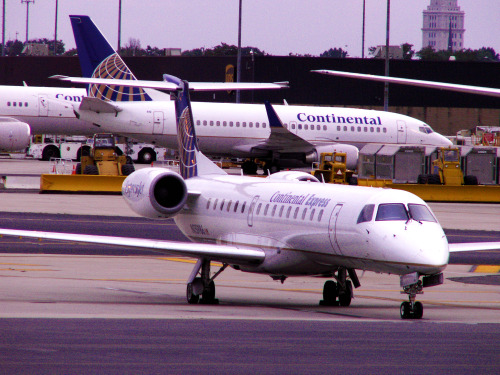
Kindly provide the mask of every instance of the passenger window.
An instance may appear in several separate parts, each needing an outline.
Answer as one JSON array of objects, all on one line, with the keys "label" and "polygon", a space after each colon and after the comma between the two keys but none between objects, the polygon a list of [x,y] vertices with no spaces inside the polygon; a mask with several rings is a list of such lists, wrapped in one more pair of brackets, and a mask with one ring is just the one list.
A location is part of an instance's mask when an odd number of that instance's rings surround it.
[{"label": "passenger window", "polygon": [[216,126],[220,126],[220,121],[216,121]]},{"label": "passenger window", "polygon": [[380,128],[377,128],[377,133],[380,133]]},{"label": "passenger window", "polygon": [[308,130],[308,126],[306,123],[304,126],[304,130]]},{"label": "passenger window", "polygon": [[326,131],[327,130],[327,126],[325,125],[323,125],[323,130]]},{"label": "passenger window", "polygon": [[236,122],[236,127],[240,127],[240,122]]},{"label": "passenger window", "polygon": [[358,225],[359,223],[368,222],[372,220],[375,204],[369,204],[364,206],[358,217],[357,221]]},{"label": "passenger window", "polygon": [[233,123],[231,120],[229,123],[230,128],[231,127],[233,127]]},{"label": "passenger window", "polygon": [[234,211],[236,214],[237,210],[239,204],[239,202],[238,200],[235,204]]},{"label": "passenger window", "polygon": [[252,128],[253,128],[253,122],[249,122],[249,127]]},{"label": "passenger window", "polygon": [[372,127],[370,127],[370,132],[373,133],[374,132],[374,128]]},{"label": "passenger window", "polygon": [[289,206],[287,211],[286,218],[288,219],[290,216],[291,210],[292,208],[293,207]]},{"label": "passenger window", "polygon": [[201,124],[200,120],[197,120],[196,123],[197,125],[201,125]]},{"label": "passenger window", "polygon": [[214,203],[214,205],[213,209],[215,210],[217,206],[218,200],[217,198]]},{"label": "passenger window", "polygon": [[225,121],[223,121],[223,127],[226,127],[227,126],[227,122]]},{"label": "passenger window", "polygon": [[347,131],[348,130],[347,126],[344,126],[344,129],[342,130]]},{"label": "passenger window", "polygon": [[266,123],[262,123],[262,127],[265,128],[266,128],[267,124],[266,126]]},{"label": "passenger window", "polygon": [[242,127],[246,127],[246,122],[243,122],[242,125]]},{"label": "passenger window", "polygon": [[408,214],[405,207],[403,203],[393,203],[389,204],[383,204],[379,205],[376,217],[376,221],[406,221],[409,219]]},{"label": "passenger window", "polygon": [[385,128],[383,128],[383,133],[387,133],[387,129]]},{"label": "passenger window", "polygon": [[364,127],[364,132],[368,132],[368,128],[366,127]]},{"label": "passenger window", "polygon": [[337,126],[337,131],[341,131],[341,126]]},{"label": "passenger window", "polygon": [[214,122],[212,121],[210,121],[210,126],[213,126],[214,124]]},{"label": "passenger window", "polygon": [[408,204],[409,211],[410,215],[411,218],[417,221],[437,222],[436,218],[435,218],[427,207],[423,205],[415,204]]},{"label": "passenger window", "polygon": [[258,121],[256,124],[256,128],[259,128],[260,125]]},{"label": "passenger window", "polygon": [[324,210],[322,210],[324,209],[320,210],[318,217],[318,222],[320,222],[322,218]]},{"label": "passenger window", "polygon": [[205,126],[207,125],[207,121],[205,119],[203,122],[204,127]]},{"label": "passenger window", "polygon": [[274,217],[276,211],[277,205],[274,205],[272,211],[271,216]]},{"label": "passenger window", "polygon": [[351,131],[354,132],[355,131],[355,127],[353,126],[351,126]]},{"label": "passenger window", "polygon": [[230,210],[230,206],[231,208],[232,201],[229,201],[227,207],[227,212],[231,211]]},{"label": "passenger window", "polygon": [[279,217],[283,217],[282,216],[284,210],[284,206],[281,206],[279,214]]},{"label": "passenger window", "polygon": [[246,201],[245,201],[242,206],[241,213],[244,213],[246,205]]},{"label": "passenger window", "polygon": [[302,215],[302,220],[304,220],[307,212],[307,208],[304,208]]},{"label": "passenger window", "polygon": [[28,105],[28,102],[25,102],[25,107],[29,106]]},{"label": "passenger window", "polygon": [[269,204],[267,204],[264,211],[264,216],[267,216],[267,213],[269,208]]},{"label": "passenger window", "polygon": [[207,202],[206,210],[207,209],[211,208],[210,207],[211,202],[211,198],[209,198]]},{"label": "passenger window", "polygon": [[314,208],[311,212],[310,217],[310,221],[312,221],[314,217],[315,211],[315,210]]},{"label": "passenger window", "polygon": [[296,209],[294,213],[294,219],[297,219],[298,214],[299,210],[299,207],[296,207]]},{"label": "passenger window", "polygon": [[222,211],[224,206],[225,200],[223,199],[221,203],[220,211],[221,210]]},{"label": "passenger window", "polygon": [[258,207],[257,208],[256,215],[259,215],[262,205],[262,203],[259,203]]},{"label": "passenger window", "polygon": [[319,130],[317,131],[321,130],[321,126],[319,125],[317,125],[316,130]]}]

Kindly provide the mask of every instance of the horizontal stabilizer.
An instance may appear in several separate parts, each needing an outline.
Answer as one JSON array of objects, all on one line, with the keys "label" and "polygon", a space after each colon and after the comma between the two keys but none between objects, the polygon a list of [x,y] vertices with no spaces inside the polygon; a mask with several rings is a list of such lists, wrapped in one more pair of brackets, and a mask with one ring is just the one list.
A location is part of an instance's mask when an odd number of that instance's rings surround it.
[{"label": "horizontal stabilizer", "polygon": [[[173,91],[177,90],[179,86],[175,82],[163,81],[133,80],[112,79],[73,77],[71,77],[60,75],[49,77],[63,81],[68,81],[73,83],[88,84],[94,84],[114,86],[118,86],[135,87],[156,89],[168,91]],[[190,91],[220,91],[243,90],[254,90],[279,89],[288,88],[288,82],[266,83],[244,83],[222,82],[190,82]]]},{"label": "horizontal stabilizer", "polygon": [[431,81],[418,80],[393,77],[388,77],[375,75],[355,73],[331,70],[312,70],[311,72],[315,73],[352,78],[371,80],[375,81],[392,83],[423,87],[428,88],[441,89],[466,93],[500,97],[500,89],[494,88],[475,86],[455,84]]}]

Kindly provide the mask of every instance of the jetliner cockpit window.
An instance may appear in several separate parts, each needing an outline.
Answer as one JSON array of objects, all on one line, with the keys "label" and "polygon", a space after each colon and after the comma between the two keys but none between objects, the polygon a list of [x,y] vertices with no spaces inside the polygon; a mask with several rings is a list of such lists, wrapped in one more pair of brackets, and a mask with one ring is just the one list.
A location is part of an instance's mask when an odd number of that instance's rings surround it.
[{"label": "jetliner cockpit window", "polygon": [[416,204],[409,204],[408,206],[410,215],[413,220],[420,221],[437,222],[437,221],[430,211],[427,206]]},{"label": "jetliner cockpit window", "polygon": [[429,126],[420,126],[419,129],[419,131],[426,134],[430,134],[433,133],[432,127],[431,129]]},{"label": "jetliner cockpit window", "polygon": [[381,204],[378,208],[376,217],[376,221],[406,221],[409,219],[407,211],[404,204],[400,203],[392,203],[388,204]]},{"label": "jetliner cockpit window", "polygon": [[375,205],[373,204],[367,204],[369,205],[365,205],[359,215],[357,222],[359,225],[359,223],[368,222],[372,220],[374,209]]}]

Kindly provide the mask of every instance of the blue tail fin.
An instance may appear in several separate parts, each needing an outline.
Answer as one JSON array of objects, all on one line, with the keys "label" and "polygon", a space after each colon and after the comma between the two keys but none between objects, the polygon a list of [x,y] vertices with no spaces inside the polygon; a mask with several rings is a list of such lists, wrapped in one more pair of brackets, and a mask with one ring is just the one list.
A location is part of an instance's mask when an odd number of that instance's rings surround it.
[{"label": "blue tail fin", "polygon": [[178,145],[180,164],[180,173],[183,178],[186,179],[200,175],[215,174],[225,174],[227,173],[218,167],[210,160],[199,151],[194,124],[189,93],[189,85],[187,81],[178,81],[179,88],[176,94],[175,105],[177,124],[177,131]]},{"label": "blue tail fin", "polygon": [[[106,39],[90,18],[86,16],[71,15],[70,17],[83,76],[87,78],[106,78],[136,80],[136,78],[121,58],[114,50]],[[87,88],[88,96],[110,101],[149,101],[153,99],[141,88],[137,88],[118,86],[112,86],[92,84]]]}]

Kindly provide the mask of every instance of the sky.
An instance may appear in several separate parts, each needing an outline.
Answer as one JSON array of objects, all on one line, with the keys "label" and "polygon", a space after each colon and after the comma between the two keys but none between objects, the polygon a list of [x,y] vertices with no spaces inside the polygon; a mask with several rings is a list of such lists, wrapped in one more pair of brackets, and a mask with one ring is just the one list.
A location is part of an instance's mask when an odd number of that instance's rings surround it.
[{"label": "sky", "polygon": [[[341,48],[348,51],[350,57],[362,57],[362,14],[363,0],[243,0],[242,13],[242,46],[252,46],[273,55],[308,54],[315,56],[331,48]],[[142,47],[180,48],[184,51],[201,47],[210,48],[224,43],[237,45],[239,0],[187,0],[183,1],[163,0],[122,0],[122,24],[121,43],[122,47],[132,38],[139,40]],[[118,0],[59,0],[57,38],[62,39],[67,50],[75,47],[69,19],[70,14],[89,15],[115,49],[118,43]],[[458,0],[458,4],[465,13],[465,48],[477,49],[484,46],[493,48],[500,54],[500,0]],[[391,0],[390,45],[413,44],[416,51],[422,48],[422,12],[430,4],[430,0]],[[35,0],[29,7],[29,39],[54,38],[56,0]],[[368,48],[372,46],[385,45],[387,0],[366,0],[365,41],[365,57],[368,57]],[[5,41],[17,39],[24,41],[26,37],[26,4],[18,0],[6,0]]]}]

